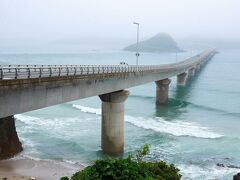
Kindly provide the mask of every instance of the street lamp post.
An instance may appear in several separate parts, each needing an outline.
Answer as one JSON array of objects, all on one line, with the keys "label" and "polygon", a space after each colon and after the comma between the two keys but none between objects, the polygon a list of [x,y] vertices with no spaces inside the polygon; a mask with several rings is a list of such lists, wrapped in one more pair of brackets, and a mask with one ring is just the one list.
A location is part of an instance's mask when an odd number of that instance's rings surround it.
[{"label": "street lamp post", "polygon": [[176,62],[178,62],[178,51],[176,50],[175,54],[176,52]]},{"label": "street lamp post", "polygon": [[139,23],[135,22],[133,22],[133,24],[137,25],[137,43],[136,56],[136,64],[138,67],[138,58],[140,54],[139,53]]}]

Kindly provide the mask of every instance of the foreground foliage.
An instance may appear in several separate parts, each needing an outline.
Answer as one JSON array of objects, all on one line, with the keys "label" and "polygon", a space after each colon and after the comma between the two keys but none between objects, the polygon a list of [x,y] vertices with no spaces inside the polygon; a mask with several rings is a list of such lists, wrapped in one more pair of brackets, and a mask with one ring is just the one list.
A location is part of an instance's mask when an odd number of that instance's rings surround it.
[{"label": "foreground foliage", "polygon": [[[162,161],[156,162],[146,162],[141,159],[149,153],[149,145],[144,145],[141,149],[137,151],[135,156],[130,155],[126,158],[107,158],[102,160],[98,160],[91,166],[89,166],[82,170],[74,174],[71,178],[71,180],[129,180],[168,180],[178,180],[182,177],[179,173],[179,169],[176,168],[173,164],[169,165]],[[70,180],[66,176],[60,179],[63,180]]]}]

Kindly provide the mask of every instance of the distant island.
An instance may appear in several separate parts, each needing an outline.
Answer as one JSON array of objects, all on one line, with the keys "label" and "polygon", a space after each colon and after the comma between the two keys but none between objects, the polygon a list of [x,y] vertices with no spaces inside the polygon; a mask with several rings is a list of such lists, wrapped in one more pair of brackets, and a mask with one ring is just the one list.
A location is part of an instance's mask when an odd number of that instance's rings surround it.
[{"label": "distant island", "polygon": [[[155,53],[176,52],[184,52],[183,50],[179,48],[177,44],[174,40],[169,34],[165,33],[158,33],[158,34],[149,39],[142,41],[139,42],[139,51],[142,52],[151,52]],[[137,47],[137,43],[133,44],[124,48],[123,50],[128,51],[136,51]]]}]

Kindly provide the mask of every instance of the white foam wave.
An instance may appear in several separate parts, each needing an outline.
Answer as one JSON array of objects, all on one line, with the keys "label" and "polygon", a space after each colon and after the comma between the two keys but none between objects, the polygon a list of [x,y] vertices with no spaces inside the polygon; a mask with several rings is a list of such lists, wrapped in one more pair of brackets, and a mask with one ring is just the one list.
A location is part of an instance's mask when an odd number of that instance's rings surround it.
[{"label": "white foam wave", "polygon": [[77,118],[43,118],[31,116],[23,114],[18,114],[13,116],[20,121],[26,124],[26,125],[35,126],[41,126],[47,128],[53,128],[57,126],[58,127],[65,127],[66,125],[70,125],[72,123],[81,121]]},{"label": "white foam wave", "polygon": [[[54,118],[36,117],[23,114],[19,114],[14,116],[18,120],[16,121],[25,124],[18,127],[20,137],[27,137],[29,133],[39,132],[48,134],[53,136],[54,137],[58,138],[62,138],[66,140],[70,140],[75,137],[80,135],[89,134],[89,132],[93,129],[88,129],[81,128],[81,124],[84,123],[91,121],[96,122],[96,118],[85,118],[73,117],[75,118],[69,117],[56,117]],[[30,143],[25,143],[28,144]]]},{"label": "white foam wave", "polygon": [[189,165],[183,164],[178,166],[179,170],[180,168],[180,173],[182,174],[182,178],[183,180],[202,179],[206,180],[221,179],[232,179],[233,175],[238,173],[239,170],[237,169],[223,167],[219,167],[215,165],[211,166],[206,166],[202,167],[195,165]]},{"label": "white foam wave", "polygon": [[[157,132],[170,134],[176,136],[189,136],[201,138],[211,138],[209,139],[219,138],[223,136],[223,135],[213,132],[208,128],[207,127],[203,127],[196,123],[189,122],[175,121],[169,122],[157,117],[155,118],[151,118],[135,117],[126,115],[125,117],[125,121],[134,125],[141,128],[146,129],[152,130]],[[78,109],[82,111],[82,112],[95,114],[100,115],[101,113],[101,109],[92,108],[90,107],[86,107],[79,105],[73,105],[73,107]]]},{"label": "white foam wave", "polygon": [[158,132],[171,134],[175,136],[189,136],[201,138],[216,138],[223,137],[221,136],[223,135],[212,132],[207,128],[194,123],[185,122],[179,121],[174,121],[172,122],[166,121],[160,118],[153,118],[145,119],[141,117],[137,118],[129,116],[127,116],[126,121],[138,127],[151,130]]},{"label": "white foam wave", "polygon": [[101,115],[101,109],[92,108],[90,107],[86,107],[79,105],[77,105],[73,104],[72,107],[73,107],[82,111],[82,112],[94,114]]},{"label": "white foam wave", "polygon": [[18,114],[13,116],[15,117],[15,118],[28,125],[33,124],[35,122],[41,120],[39,118],[26,115]]}]

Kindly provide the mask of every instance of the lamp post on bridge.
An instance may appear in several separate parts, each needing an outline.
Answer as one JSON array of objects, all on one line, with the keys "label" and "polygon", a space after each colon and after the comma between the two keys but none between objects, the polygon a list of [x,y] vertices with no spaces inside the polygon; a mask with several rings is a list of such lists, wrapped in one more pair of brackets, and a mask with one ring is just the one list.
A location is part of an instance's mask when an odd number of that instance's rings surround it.
[{"label": "lamp post on bridge", "polygon": [[133,22],[133,24],[137,25],[137,43],[136,56],[136,64],[138,67],[138,58],[140,54],[139,53],[139,26],[140,24],[136,22]]},{"label": "lamp post on bridge", "polygon": [[175,56],[176,62],[178,62],[178,51],[176,49]]}]

